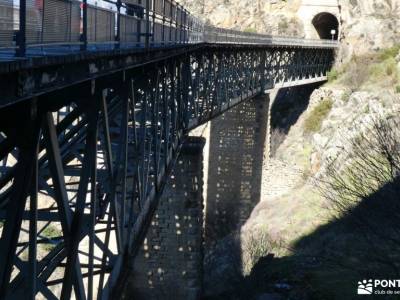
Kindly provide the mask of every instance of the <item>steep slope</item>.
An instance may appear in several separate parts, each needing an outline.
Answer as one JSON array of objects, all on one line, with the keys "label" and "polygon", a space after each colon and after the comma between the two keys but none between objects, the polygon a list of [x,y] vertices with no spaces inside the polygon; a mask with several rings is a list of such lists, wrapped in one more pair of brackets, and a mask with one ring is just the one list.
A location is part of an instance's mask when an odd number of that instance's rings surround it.
[{"label": "steep slope", "polygon": [[[303,2],[302,0],[259,0],[255,1],[249,0],[178,0],[197,16],[205,20],[210,24],[223,27],[279,35],[284,35],[304,37],[304,20],[299,19],[297,13]],[[338,0],[341,14],[341,48],[338,62],[348,61],[354,54],[358,55],[392,46],[400,37],[399,25],[400,21],[400,0]],[[323,6],[326,1],[320,0]]]},{"label": "steep slope", "polygon": [[[400,235],[389,233],[395,242],[394,246],[385,240],[378,242],[375,236],[370,237],[370,231],[355,225],[353,214],[360,210],[376,223],[381,232],[392,229],[390,223],[381,228],[391,211],[378,211],[390,203],[373,208],[361,204],[376,201],[356,200],[354,209],[349,206],[345,217],[339,216],[329,200],[320,193],[321,182],[329,175],[328,170],[331,160],[337,158],[336,164],[351,167],[353,154],[350,142],[362,136],[373,141],[370,131],[373,121],[379,119],[386,120],[398,116],[400,111],[400,89],[395,88],[400,78],[400,55],[397,47],[381,52],[373,58],[369,55],[353,61],[340,69],[337,76],[324,86],[314,91],[309,100],[308,107],[300,116],[295,124],[287,129],[288,133],[278,145],[274,156],[264,166],[261,200],[255,208],[247,222],[241,229],[222,240],[207,254],[205,263],[206,279],[206,290],[211,299],[222,297],[233,299],[243,299],[247,297],[255,297],[263,293],[272,293],[279,299],[354,299],[356,282],[366,276],[396,276],[397,250]],[[349,81],[348,76],[354,77],[358,72],[369,74],[363,81]],[[385,193],[378,190],[378,203],[386,199]],[[294,111],[286,111],[286,115],[275,115],[282,120]],[[275,130],[282,130],[278,121]],[[358,62],[369,59],[369,64]],[[345,149],[350,155],[342,156]],[[354,64],[359,66],[355,71]]]},{"label": "steep slope", "polygon": [[341,8],[342,36],[341,35],[342,43],[340,57],[347,61],[353,54],[358,55],[364,54],[368,52],[390,47],[397,43],[400,37],[400,31],[398,30],[400,23],[400,0],[338,0],[339,4]]},{"label": "steep slope", "polygon": [[235,0],[231,1],[221,0],[217,0],[213,1],[209,0],[196,1],[192,0],[179,0],[179,2],[189,9],[194,15],[198,16],[209,23],[216,26],[254,32],[262,32],[272,34],[280,35],[303,36],[304,32],[301,22],[295,15],[302,0],[293,0],[289,1],[277,0],[269,0],[265,1],[261,0]]}]

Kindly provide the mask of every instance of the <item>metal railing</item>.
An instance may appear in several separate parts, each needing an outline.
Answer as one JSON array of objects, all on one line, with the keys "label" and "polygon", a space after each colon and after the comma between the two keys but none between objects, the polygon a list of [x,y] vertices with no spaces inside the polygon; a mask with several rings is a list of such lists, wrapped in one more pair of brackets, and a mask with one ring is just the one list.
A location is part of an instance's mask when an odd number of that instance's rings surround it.
[{"label": "metal railing", "polygon": [[0,48],[7,47],[12,47],[13,45],[14,29],[14,14],[13,1],[11,0],[0,0]]},{"label": "metal railing", "polygon": [[87,43],[112,43],[116,42],[115,37],[116,32],[115,31],[115,12],[111,10],[91,5],[86,5],[87,9]]},{"label": "metal railing", "polygon": [[294,37],[276,36],[256,33],[244,32],[235,30],[219,28],[211,26],[205,26],[204,33],[203,42],[210,43],[215,43],[222,44],[226,43],[231,44],[235,43],[242,44],[271,45],[303,46],[326,47],[337,47],[339,42],[334,40],[310,39],[298,38]]},{"label": "metal railing", "polygon": [[139,47],[144,48],[203,43],[277,45],[324,47],[333,48],[338,46],[337,41],[323,40],[310,40],[299,38],[274,36],[206,26],[204,22],[193,16],[182,6],[172,0],[108,0],[104,0],[92,4],[84,0],[19,0],[19,4],[14,0],[0,0],[0,49],[9,49],[19,56],[25,57],[34,48],[37,55],[37,48],[45,52],[51,49],[62,52],[67,49],[75,51],[84,50],[91,50],[106,46],[114,48]]},{"label": "metal railing", "polygon": [[81,17],[80,2],[76,1],[54,0],[26,0],[26,22],[25,41],[27,46],[41,46],[51,44],[75,44],[80,42],[80,19]]}]

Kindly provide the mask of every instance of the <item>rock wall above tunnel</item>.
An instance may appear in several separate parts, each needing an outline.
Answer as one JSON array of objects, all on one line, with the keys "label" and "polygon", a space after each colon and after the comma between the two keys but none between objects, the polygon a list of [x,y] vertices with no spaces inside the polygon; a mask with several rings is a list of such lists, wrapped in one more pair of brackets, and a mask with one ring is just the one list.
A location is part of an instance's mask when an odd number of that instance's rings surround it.
[{"label": "rock wall above tunnel", "polygon": [[305,37],[318,39],[319,38],[331,38],[331,29],[336,30],[334,37],[337,40],[340,35],[340,6],[337,0],[303,0],[301,5],[297,13],[298,18],[302,20],[304,25]]},{"label": "rock wall above tunnel", "polygon": [[381,49],[390,47],[399,43],[400,37],[400,32],[398,29],[400,26],[400,0],[339,0],[341,11],[342,24],[341,35],[341,45],[338,62],[345,62],[350,59],[353,55],[360,55]]}]

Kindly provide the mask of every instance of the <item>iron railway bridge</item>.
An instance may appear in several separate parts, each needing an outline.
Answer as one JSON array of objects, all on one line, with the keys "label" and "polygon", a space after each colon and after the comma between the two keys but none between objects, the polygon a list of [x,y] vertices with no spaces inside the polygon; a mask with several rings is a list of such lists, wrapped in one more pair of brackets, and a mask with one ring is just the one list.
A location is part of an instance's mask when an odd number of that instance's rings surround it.
[{"label": "iron railway bridge", "polygon": [[337,42],[326,40],[308,40],[239,32],[207,26],[172,0],[121,0],[94,4],[72,0],[0,0],[0,299],[34,299],[38,297],[50,299],[113,299],[120,281],[126,274],[126,262],[134,256],[142,241],[159,198],[182,145],[190,130],[214,118],[238,104],[274,88],[302,85],[326,80],[326,74],[333,62]]}]

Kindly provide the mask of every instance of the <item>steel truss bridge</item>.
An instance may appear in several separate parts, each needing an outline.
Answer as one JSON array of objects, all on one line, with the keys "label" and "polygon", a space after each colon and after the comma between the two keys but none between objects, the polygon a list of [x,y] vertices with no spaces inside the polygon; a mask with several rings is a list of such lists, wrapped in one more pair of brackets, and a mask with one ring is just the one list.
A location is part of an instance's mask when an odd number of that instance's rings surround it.
[{"label": "steel truss bridge", "polygon": [[38,297],[50,299],[108,299],[116,297],[119,284],[126,274],[127,262],[133,257],[141,243],[168,176],[189,131],[241,103],[272,88],[307,84],[326,80],[326,74],[333,62],[336,42],[278,37],[227,30],[206,26],[177,4],[168,0],[134,0],[112,3],[116,8],[111,10],[76,1],[48,0],[31,3],[27,0],[21,0],[16,9],[14,1],[0,0],[0,47],[0,299],[34,299]]}]

